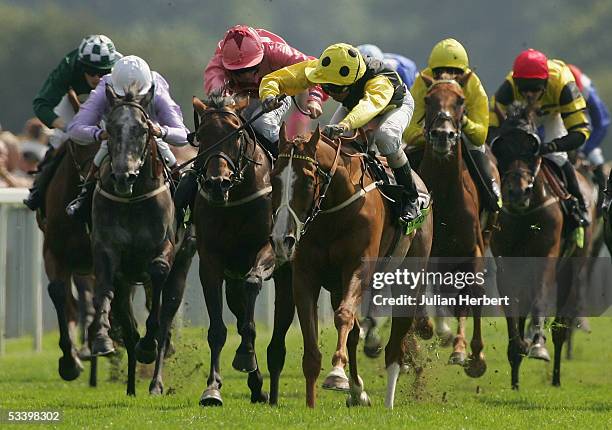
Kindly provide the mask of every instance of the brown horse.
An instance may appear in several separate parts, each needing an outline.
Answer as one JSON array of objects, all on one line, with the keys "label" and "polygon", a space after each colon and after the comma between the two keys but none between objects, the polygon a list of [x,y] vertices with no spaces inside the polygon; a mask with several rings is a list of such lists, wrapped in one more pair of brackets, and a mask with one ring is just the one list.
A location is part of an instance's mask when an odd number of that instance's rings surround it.
[{"label": "brown horse", "polygon": [[[74,279],[80,295],[88,295],[93,289],[93,269],[89,236],[84,225],[71,219],[66,213],[65,206],[77,196],[81,180],[87,172],[97,149],[97,145],[85,147],[77,145],[71,141],[66,141],[56,152],[56,157],[62,157],[57,169],[47,189],[43,208],[37,212],[38,224],[44,235],[43,254],[46,274],[49,280],[48,291],[56,309],[60,334],[59,345],[64,355],[59,359],[59,374],[64,380],[71,381],[79,376],[83,368],[74,343],[74,332],[79,314],[76,301],[72,293],[72,280]],[[83,343],[87,346],[87,326],[90,319],[85,315],[80,315],[85,324],[83,328]],[[94,360],[90,380],[91,385],[96,385],[95,364]],[[81,352],[81,357],[87,358],[90,349],[85,345]],[[82,311],[87,312],[87,306],[82,306]]]},{"label": "brown horse", "polygon": [[[500,229],[493,234],[492,250],[497,259],[497,284],[500,295],[512,297],[511,305],[505,307],[507,319],[509,343],[507,353],[511,368],[511,382],[513,390],[519,387],[519,367],[524,356],[549,362],[550,358],[545,346],[544,318],[548,315],[546,305],[554,290],[554,285],[557,280],[557,307],[552,328],[552,336],[555,349],[554,358],[553,385],[560,385],[560,364],[562,347],[567,335],[567,331],[576,312],[577,292],[583,282],[587,271],[586,258],[590,252],[592,240],[592,226],[585,229],[584,246],[579,248],[563,234],[564,215],[560,202],[543,172],[541,156],[536,155],[539,147],[534,110],[517,104],[509,109],[507,118],[501,126],[499,135],[493,142],[493,151],[498,159],[502,176],[502,191],[504,199],[504,207],[499,219]],[[594,215],[596,197],[588,183],[582,175],[578,174],[579,183],[591,205],[591,210]],[[529,313],[532,317],[534,332],[532,339],[525,339],[525,322]],[[526,257],[530,257],[530,265],[525,264]],[[524,257],[518,261],[508,257]]]},{"label": "brown horse", "polygon": [[[467,258],[466,262],[458,265],[442,263],[431,268],[436,270],[474,272],[482,271],[483,258],[486,249],[479,217],[480,209],[478,189],[471,177],[463,158],[464,152],[461,130],[461,120],[464,113],[464,95],[462,87],[470,77],[468,73],[457,80],[443,79],[435,81],[425,76],[420,76],[429,88],[425,98],[426,107],[424,132],[426,141],[423,158],[419,168],[419,174],[432,194],[434,209],[434,234],[431,257],[450,257]],[[484,347],[481,330],[481,306],[457,306],[454,310],[459,322],[457,334],[454,339],[449,364],[463,365],[466,373],[472,377],[480,377],[486,372],[486,364],[483,352]],[[474,325],[470,356],[466,357],[467,343],[465,333],[465,323],[471,307]],[[471,296],[483,295],[484,290],[474,284],[467,292]]]},{"label": "brown horse", "polygon": [[[212,95],[204,102],[194,97],[193,106],[202,122],[197,129],[196,136],[199,143],[199,158],[194,165],[199,177],[200,189],[195,201],[193,218],[196,230],[197,246],[200,259],[199,273],[210,322],[207,339],[211,350],[211,366],[206,388],[199,401],[201,406],[223,405],[220,389],[222,385],[219,358],[227,337],[227,329],[223,320],[223,302],[222,285],[224,280],[228,306],[237,319],[237,326],[241,341],[232,363],[234,369],[247,373],[252,403],[266,403],[269,395],[262,390],[263,380],[255,353],[256,329],[254,319],[255,302],[264,281],[272,276],[274,269],[274,255],[269,240],[271,224],[270,179],[271,161],[266,152],[257,142],[252,131],[239,115],[239,111],[248,104],[248,99]],[[287,315],[275,315],[275,331],[268,350],[268,359],[271,376],[271,403],[276,403],[278,395],[278,379],[284,363],[285,353],[284,335],[293,319],[294,308],[289,289],[290,276],[287,265],[274,275],[277,297],[276,305],[283,307]]]},{"label": "brown horse", "polygon": [[[350,372],[348,405],[369,405],[370,401],[357,368],[357,346],[359,339],[359,327],[357,311],[362,299],[363,289],[368,285],[374,268],[364,260],[387,256],[393,251],[398,239],[404,245],[402,259],[409,247],[408,256],[427,258],[432,238],[432,217],[426,217],[420,230],[404,236],[390,207],[379,192],[374,192],[377,183],[362,168],[362,157],[351,149],[342,149],[341,145],[322,138],[318,128],[309,139],[299,138],[288,142],[283,124],[280,139],[280,155],[272,173],[273,193],[273,204],[275,219],[271,237],[278,263],[292,262],[293,290],[304,341],[303,370],[306,380],[306,405],[314,408],[316,399],[315,383],[321,369],[321,356],[318,343],[317,300],[322,286],[330,291],[335,325],[338,332],[336,350],[332,358],[333,369],[326,379],[326,383],[341,382],[346,379],[344,368],[348,362]],[[402,341],[412,324],[413,318],[393,318],[390,339],[386,348],[385,361],[389,378],[386,405],[392,408],[394,391],[404,353]],[[426,193],[426,189],[418,176],[413,174],[419,189]]]}]

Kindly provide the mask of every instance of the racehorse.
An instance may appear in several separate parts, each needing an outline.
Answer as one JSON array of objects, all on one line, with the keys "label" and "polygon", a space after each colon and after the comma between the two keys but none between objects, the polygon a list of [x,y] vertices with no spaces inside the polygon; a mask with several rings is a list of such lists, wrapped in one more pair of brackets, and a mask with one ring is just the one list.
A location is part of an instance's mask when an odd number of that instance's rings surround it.
[{"label": "racehorse", "polygon": [[276,306],[282,306],[291,316],[275,316],[275,331],[268,350],[268,364],[271,376],[271,388],[270,397],[262,390],[263,380],[255,353],[256,329],[254,319],[255,302],[264,281],[272,276],[274,269],[274,255],[269,240],[271,224],[270,180],[271,160],[239,113],[248,103],[248,97],[225,97],[212,93],[204,102],[194,97],[193,106],[201,124],[197,128],[196,135],[199,146],[199,154],[194,167],[199,177],[200,186],[194,205],[193,217],[200,261],[199,274],[210,322],[208,333],[208,342],[211,352],[211,365],[206,387],[199,400],[200,406],[221,406],[223,402],[220,389],[222,385],[219,357],[226,340],[227,330],[222,317],[223,303],[222,285],[225,280],[225,293],[228,306],[237,319],[237,326],[241,341],[232,363],[234,369],[248,373],[248,385],[251,392],[251,403],[276,403],[278,398],[278,381],[285,359],[284,335],[293,319],[294,307],[291,299],[288,265],[274,275],[276,292]]},{"label": "racehorse", "polygon": [[[464,112],[464,102],[465,98],[462,88],[472,74],[466,74],[456,80],[449,79],[443,75],[441,79],[436,81],[426,76],[421,76],[428,88],[425,100],[426,111],[424,121],[425,147],[423,157],[419,167],[419,174],[432,194],[434,209],[434,236],[431,257],[467,258],[464,263],[442,263],[438,266],[431,266],[434,270],[474,272],[482,271],[482,258],[485,252],[485,248],[479,216],[480,208],[478,190],[464,162],[464,148],[462,140],[461,123]],[[449,363],[464,366],[465,373],[472,377],[480,377],[486,372],[486,363],[483,351],[484,346],[481,330],[481,306],[462,306],[455,306],[455,313],[459,322]],[[465,335],[465,323],[471,307],[474,325],[470,356],[466,357],[467,342]],[[484,294],[483,288],[477,285],[464,289],[472,297]]]},{"label": "racehorse", "polygon": [[[586,258],[590,252],[592,237],[592,227],[585,228],[583,248],[579,247],[563,233],[564,216],[559,197],[554,192],[553,185],[547,177],[541,156],[537,155],[540,143],[535,122],[535,112],[533,108],[516,104],[510,107],[506,119],[500,127],[499,135],[492,143],[493,152],[498,159],[502,176],[502,191],[505,204],[499,219],[500,229],[494,233],[491,247],[497,263],[497,284],[500,295],[513,297],[511,305],[505,307],[509,340],[507,354],[511,367],[511,382],[513,390],[519,388],[519,369],[523,356],[548,361],[550,357],[546,349],[543,322],[547,313],[546,304],[554,290],[554,284],[557,280],[556,316],[552,326],[554,353],[553,385],[560,385],[560,372],[561,350],[576,309],[577,292],[586,275]],[[596,197],[585,178],[578,173],[579,184],[591,205],[591,213],[594,214]],[[532,339],[525,339],[525,321],[530,312],[535,331]],[[530,266],[526,266],[523,259],[518,261],[519,267],[509,257],[530,257]]]},{"label": "racehorse", "polygon": [[[48,291],[57,313],[60,336],[59,345],[64,355],[59,359],[58,371],[62,379],[69,381],[76,379],[83,369],[81,359],[89,359],[90,354],[88,344],[87,329],[92,316],[91,294],[93,290],[93,269],[90,240],[84,225],[71,219],[66,213],[65,208],[78,194],[80,181],[86,174],[99,145],[85,147],[68,140],[61,145],[56,151],[55,157],[62,158],[47,188],[43,207],[37,211],[37,223],[44,235],[43,248],[43,256],[46,274],[49,280]],[[74,331],[78,319],[82,327],[82,349],[77,353],[74,341]],[[94,359],[91,370],[90,385],[96,386],[96,364]],[[79,109],[79,103],[72,89],[69,98],[75,111]],[[73,279],[77,288],[79,298],[78,305],[72,293],[72,283]]]},{"label": "racehorse", "polygon": [[[114,352],[103,330],[109,328],[108,316],[112,302],[114,316],[122,329],[122,335],[128,356],[128,374],[127,395],[135,395],[135,372],[136,360],[147,363],[163,359],[163,352],[168,340],[161,337],[157,342],[160,325],[160,303],[163,289],[166,298],[165,282],[174,261],[175,245],[174,208],[168,185],[165,180],[161,161],[157,154],[157,147],[148,124],[148,112],[153,96],[153,90],[142,96],[135,96],[131,90],[122,98],[118,97],[111,86],[106,86],[106,95],[111,107],[106,120],[106,128],[109,135],[108,146],[109,152],[108,161],[101,166],[100,177],[94,196],[92,215],[92,242],[94,269],[96,280],[96,314],[90,330],[94,336],[92,353],[102,355]],[[152,287],[152,300],[145,336],[140,340],[132,308],[133,285],[142,282]],[[162,325],[169,326],[175,314],[162,313]],[[155,394],[161,390],[155,379],[151,384],[150,391]],[[176,292],[170,292],[169,297],[176,297]]]},{"label": "racehorse", "polygon": [[[288,142],[284,124],[280,131],[279,156],[272,173],[274,221],[271,238],[278,264],[291,262],[293,274],[293,296],[297,307],[304,344],[302,366],[306,381],[306,404],[313,409],[316,401],[315,383],[321,369],[321,356],[318,343],[317,299],[322,285],[330,291],[335,325],[338,332],[336,350],[332,358],[333,369],[327,377],[325,386],[335,383],[340,391],[346,378],[344,368],[348,362],[350,370],[348,405],[369,405],[370,401],[357,368],[357,346],[359,339],[359,325],[357,311],[364,290],[372,276],[373,266],[364,260],[387,256],[393,251],[398,241],[403,245],[401,259],[406,256],[427,258],[432,240],[432,217],[426,216],[420,230],[403,235],[393,212],[379,192],[373,192],[378,184],[362,168],[362,157],[355,150],[342,148],[342,141],[332,142],[322,137],[318,127],[309,138],[300,137]],[[402,341],[413,324],[413,317],[393,317],[391,335],[385,351],[385,360],[388,376],[388,388],[385,404],[392,408],[395,387],[404,353]],[[426,189],[418,176],[413,174],[420,191],[426,193]]]}]

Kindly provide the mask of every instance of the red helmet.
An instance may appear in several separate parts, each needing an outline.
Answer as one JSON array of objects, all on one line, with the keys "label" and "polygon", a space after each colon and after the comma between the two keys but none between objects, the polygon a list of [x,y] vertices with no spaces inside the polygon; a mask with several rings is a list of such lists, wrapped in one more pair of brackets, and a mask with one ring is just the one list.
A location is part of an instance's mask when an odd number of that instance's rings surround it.
[{"label": "red helmet", "polygon": [[513,78],[522,79],[548,79],[549,73],[546,55],[539,51],[533,49],[529,49],[522,52],[515,59],[513,67]]},{"label": "red helmet", "polygon": [[229,29],[226,34],[222,43],[221,49],[223,66],[228,70],[237,70],[252,67],[258,64],[262,61],[264,54],[264,49],[261,38],[253,28],[243,25],[238,25]]},{"label": "red helmet", "polygon": [[583,91],[584,86],[582,78],[582,73],[581,69],[576,66],[572,64],[567,64],[570,69],[575,79],[576,83],[578,87],[581,92]]}]

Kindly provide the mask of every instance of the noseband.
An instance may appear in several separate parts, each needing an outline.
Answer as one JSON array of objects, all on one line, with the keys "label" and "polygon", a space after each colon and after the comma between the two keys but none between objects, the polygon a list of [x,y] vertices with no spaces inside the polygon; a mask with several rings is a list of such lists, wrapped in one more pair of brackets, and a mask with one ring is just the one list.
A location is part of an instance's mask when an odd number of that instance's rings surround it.
[{"label": "noseband", "polygon": [[[144,163],[145,154],[151,143],[153,136],[151,128],[148,124],[150,118],[144,107],[139,104],[139,103],[131,101],[123,101],[119,103],[114,105],[110,111],[108,117],[111,117],[113,113],[119,108],[125,106],[134,108],[140,111],[144,116],[147,126],[147,136],[145,144],[139,158],[138,172]],[[110,151],[110,144],[112,140],[109,137],[108,141],[109,145],[109,149],[108,153],[111,169],[113,161],[112,158],[112,151]]]},{"label": "noseband", "polygon": [[[461,106],[460,115],[456,119],[449,111],[445,110],[438,111],[432,119],[432,120],[425,124],[424,130],[426,139],[431,142],[436,139],[433,135],[433,126],[440,121],[449,121],[457,131],[455,137],[451,140],[455,146],[460,141],[462,128],[461,119],[464,113],[463,108]],[[443,79],[433,82],[425,96],[429,96],[437,85],[442,84],[451,84],[457,87],[462,92],[460,85],[454,80]],[[453,91],[459,96],[462,95],[457,91]]]}]

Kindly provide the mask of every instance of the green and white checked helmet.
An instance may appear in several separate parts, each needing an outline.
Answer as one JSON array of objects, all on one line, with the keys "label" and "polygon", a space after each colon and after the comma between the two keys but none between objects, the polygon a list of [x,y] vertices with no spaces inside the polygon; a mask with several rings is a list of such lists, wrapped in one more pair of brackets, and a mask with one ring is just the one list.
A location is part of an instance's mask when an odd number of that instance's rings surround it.
[{"label": "green and white checked helmet", "polygon": [[116,51],[114,44],[111,39],[104,35],[90,35],[83,39],[78,49],[78,60],[85,66],[98,70],[109,71],[117,60],[123,56],[120,53]]}]

